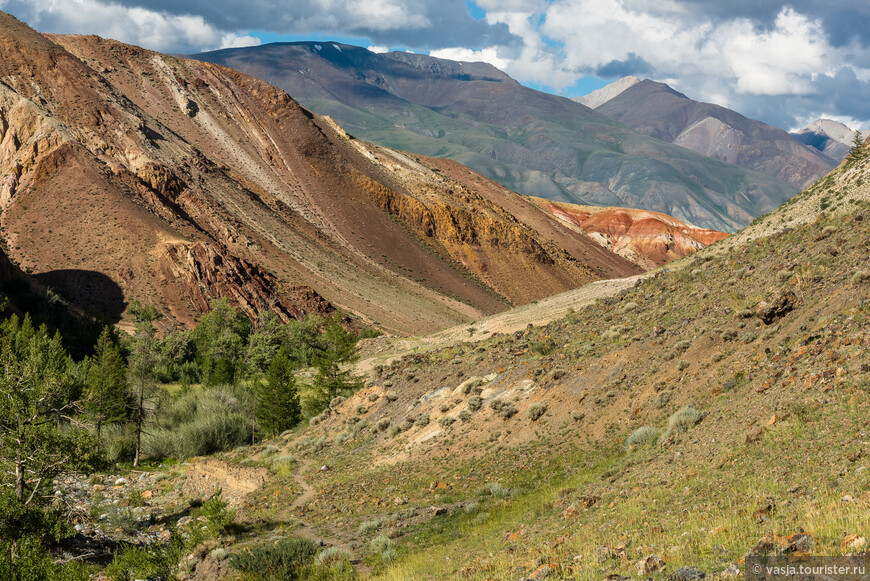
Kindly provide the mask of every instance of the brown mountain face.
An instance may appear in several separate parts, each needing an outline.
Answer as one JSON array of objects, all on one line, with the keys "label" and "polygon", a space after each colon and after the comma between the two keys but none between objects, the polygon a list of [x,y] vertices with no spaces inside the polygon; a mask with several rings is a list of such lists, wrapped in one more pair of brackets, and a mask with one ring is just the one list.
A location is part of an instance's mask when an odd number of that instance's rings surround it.
[{"label": "brown mountain face", "polygon": [[636,209],[595,207],[555,202],[539,198],[532,198],[536,204],[566,224],[589,236],[604,247],[628,259],[646,270],[661,266],[673,260],[686,256],[727,237],[726,233],[697,227],[660,213]]},{"label": "brown mountain face", "polygon": [[643,80],[630,86],[596,107],[596,111],[622,122],[642,133],[686,148],[704,155],[772,176],[799,188],[806,187],[831,170],[837,162],[816,149],[809,147],[783,130],[745,117],[734,111],[717,105],[695,101],[664,84],[648,80]]},{"label": "brown mountain face", "polygon": [[288,318],[341,307],[391,332],[431,331],[559,292],[596,279],[635,274],[638,267],[563,226],[533,204],[456,164],[409,155],[353,140],[328,118],[312,115],[279,89],[237,72],[207,63],[175,58],[92,36],[42,36],[8,15],[1,15],[0,22],[0,197],[3,233],[12,260],[82,307],[120,317],[131,299],[156,304],[179,323],[191,325],[214,297],[229,297],[252,317],[268,307]]}]

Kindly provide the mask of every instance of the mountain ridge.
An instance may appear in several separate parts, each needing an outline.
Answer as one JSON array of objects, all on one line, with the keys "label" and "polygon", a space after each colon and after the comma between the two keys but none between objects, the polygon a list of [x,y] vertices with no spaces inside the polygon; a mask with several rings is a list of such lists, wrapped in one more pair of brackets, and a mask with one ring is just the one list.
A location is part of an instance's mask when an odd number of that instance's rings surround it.
[{"label": "mountain ridge", "polygon": [[[373,142],[430,156],[451,158],[516,191],[559,201],[608,206],[637,207],[670,214],[681,220],[729,232],[788,199],[797,189],[769,176],[748,171],[642,135],[572,100],[528,89],[506,75],[494,73],[491,65],[448,61],[424,55],[398,53],[376,54],[358,47],[300,42],[202,53],[193,57],[229,66],[278,85],[315,111],[332,116],[350,133]],[[421,66],[430,73],[421,79]]]}]

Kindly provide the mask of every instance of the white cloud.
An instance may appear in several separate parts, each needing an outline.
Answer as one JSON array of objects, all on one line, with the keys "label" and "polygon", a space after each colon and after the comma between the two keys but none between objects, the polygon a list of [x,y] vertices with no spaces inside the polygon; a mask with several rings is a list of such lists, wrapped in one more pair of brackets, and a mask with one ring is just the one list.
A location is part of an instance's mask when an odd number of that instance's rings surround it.
[{"label": "white cloud", "polygon": [[389,47],[381,45],[372,45],[366,48],[368,50],[375,53],[385,53],[389,52]]},{"label": "white cloud", "polygon": [[498,55],[498,47],[490,47],[479,50],[473,50],[462,48],[447,48],[430,51],[430,56],[457,61],[470,62],[485,62],[503,70],[507,68],[510,64],[509,60]]},{"label": "white cloud", "polygon": [[258,39],[220,30],[206,22],[201,15],[173,15],[137,7],[127,7],[115,4],[108,4],[99,0],[31,0],[27,2],[16,0],[0,1],[0,9],[11,11],[40,31],[77,34],[95,34],[162,52],[196,52],[232,46],[247,46],[259,43]]}]

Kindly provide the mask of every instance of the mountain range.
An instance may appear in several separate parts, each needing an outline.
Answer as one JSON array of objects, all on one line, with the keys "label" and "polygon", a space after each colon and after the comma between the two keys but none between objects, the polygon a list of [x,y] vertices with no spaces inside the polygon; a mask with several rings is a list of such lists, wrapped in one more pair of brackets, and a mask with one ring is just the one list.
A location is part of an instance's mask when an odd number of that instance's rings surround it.
[{"label": "mountain range", "polygon": [[718,105],[695,101],[665,84],[649,80],[640,80],[635,77],[627,77],[578,100],[584,103],[595,104],[595,110],[630,126],[643,134],[681,146],[704,155],[769,175],[799,188],[806,187],[833,168],[839,161],[808,145],[781,129],[746,117],[734,111]]},{"label": "mountain range", "polygon": [[305,106],[336,119],[350,134],[379,144],[422,154],[453,159],[515,191],[563,202],[655,210],[706,228],[731,231],[768,212],[798,191],[792,184],[649,137],[572,100],[526,88],[488,63],[463,63],[417,54],[395,52],[380,54],[346,44],[302,42],[223,50],[195,55],[197,59],[232,67],[282,88]]},{"label": "mountain range", "polygon": [[455,163],[402,153],[354,140],[330,119],[304,110],[284,92],[242,73],[199,61],[176,58],[93,36],[44,36],[6,14],[0,17],[0,156],[2,237],[8,257],[36,282],[83,310],[118,321],[132,300],[159,306],[173,324],[193,325],[214,298],[227,297],[253,319],[266,308],[286,319],[342,309],[381,329],[396,332],[435,330],[551,295],[594,280],[636,274],[642,269],[561,223],[533,203]]}]

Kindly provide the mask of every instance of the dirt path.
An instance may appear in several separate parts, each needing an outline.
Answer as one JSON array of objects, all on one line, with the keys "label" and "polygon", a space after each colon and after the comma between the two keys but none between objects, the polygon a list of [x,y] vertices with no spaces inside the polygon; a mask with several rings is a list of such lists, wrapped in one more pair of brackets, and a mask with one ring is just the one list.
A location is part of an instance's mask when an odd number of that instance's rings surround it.
[{"label": "dirt path", "polygon": [[366,373],[372,370],[375,365],[386,365],[406,354],[424,351],[463,342],[477,342],[490,337],[495,333],[512,333],[523,329],[529,324],[540,326],[566,316],[573,310],[577,310],[595,302],[598,298],[607,298],[633,286],[656,270],[632,277],[597,281],[567,292],[556,295],[467,324],[452,327],[431,335],[422,337],[381,337],[370,340],[375,352],[363,358],[356,366],[356,373]]},{"label": "dirt path", "polygon": [[[299,527],[293,532],[299,536],[310,540],[316,543],[323,543],[328,546],[334,546],[347,550],[352,556],[354,553],[350,545],[337,537],[331,529],[326,536],[315,530],[306,519],[302,520],[295,516],[300,511],[317,496],[317,490],[309,484],[304,475],[315,462],[313,459],[307,459],[300,465],[297,473],[293,475],[293,479],[302,489],[302,493],[291,503],[282,516],[286,521],[290,517],[297,518]],[[361,573],[368,571],[361,564],[359,559],[352,557],[351,561]]]}]

